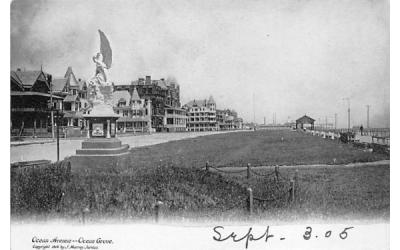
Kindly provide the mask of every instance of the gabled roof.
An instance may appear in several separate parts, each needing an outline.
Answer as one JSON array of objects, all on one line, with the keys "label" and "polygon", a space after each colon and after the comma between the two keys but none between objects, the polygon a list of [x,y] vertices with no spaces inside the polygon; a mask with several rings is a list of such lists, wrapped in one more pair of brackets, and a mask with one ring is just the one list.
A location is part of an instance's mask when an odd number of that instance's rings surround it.
[{"label": "gabled roof", "polygon": [[[16,84],[16,86],[19,91],[23,91],[24,89],[23,85],[21,81],[15,73],[16,72],[11,71],[10,75],[11,81],[11,89],[14,90],[15,90],[15,86]],[[14,83],[15,85],[13,86]]]},{"label": "gabled roof", "polygon": [[72,68],[70,65],[67,69],[66,74],[65,72],[64,78],[68,78],[71,74],[73,74]]},{"label": "gabled roof", "polygon": [[125,100],[127,105],[129,105],[130,99],[131,98],[129,92],[126,90],[121,90],[113,92],[113,95],[112,100],[113,106],[117,106],[119,102],[121,99]]},{"label": "gabled roof", "polygon": [[18,84],[22,86],[23,84],[21,80],[18,76],[18,75],[15,71],[11,71],[10,74],[11,79],[12,79],[18,83]]},{"label": "gabled roof", "polygon": [[73,67],[69,66],[64,76],[64,78],[67,78],[68,80],[68,84],[71,86],[79,86],[79,83],[76,78],[72,70],[72,68]]},{"label": "gabled roof", "polygon": [[310,117],[306,115],[305,115],[301,117],[296,120],[296,123],[312,123],[316,121]]},{"label": "gabled roof", "polygon": [[41,80],[47,81],[47,76],[50,75],[40,70],[36,71],[22,71],[18,70],[16,71],[11,71],[11,77],[12,77],[17,81],[21,83],[25,87],[32,87],[34,83],[38,80],[39,76],[40,77],[44,78]]},{"label": "gabled roof", "polygon": [[131,100],[136,100],[134,101],[139,100],[140,100],[140,99],[139,95],[136,89],[136,87],[134,87],[131,98]]},{"label": "gabled roof", "polygon": [[188,108],[195,107],[205,107],[207,102],[206,100],[195,100],[191,101],[184,105],[185,106],[190,107]]},{"label": "gabled roof", "polygon": [[212,96],[210,96],[208,102],[208,103],[212,104],[216,104],[215,101]]},{"label": "gabled roof", "polygon": [[67,82],[67,78],[54,78],[52,81],[52,91],[55,92],[62,92]]},{"label": "gabled roof", "polygon": [[74,88],[77,88],[82,89],[82,87],[84,83],[83,81],[77,81],[77,80],[72,70],[72,67],[68,67],[68,68],[64,76],[65,77],[58,77],[53,79],[52,82],[53,91],[56,92],[60,92],[67,86]]}]

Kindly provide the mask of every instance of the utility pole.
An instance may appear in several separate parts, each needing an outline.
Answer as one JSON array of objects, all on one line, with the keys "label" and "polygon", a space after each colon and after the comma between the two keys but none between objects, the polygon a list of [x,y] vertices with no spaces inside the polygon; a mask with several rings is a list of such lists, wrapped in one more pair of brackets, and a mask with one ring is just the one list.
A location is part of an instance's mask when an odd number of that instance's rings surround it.
[{"label": "utility pole", "polygon": [[328,129],[328,120],[326,115],[325,118],[325,129]]},{"label": "utility pole", "polygon": [[56,109],[57,119],[57,162],[59,161],[60,157],[59,139],[59,135],[60,119],[59,111],[60,110]]},{"label": "utility pole", "polygon": [[337,128],[337,113],[335,113],[335,126],[334,124],[335,127],[335,131]]},{"label": "utility pole", "polygon": [[266,117],[264,115],[264,125],[266,125]]},{"label": "utility pole", "polygon": [[[51,128],[52,134],[52,138],[53,140],[55,136],[54,133],[54,116],[53,107],[51,110]],[[54,105],[53,102],[52,87],[52,83],[50,81],[49,85],[50,83],[50,99],[51,107],[55,106]]]},{"label": "utility pole", "polygon": [[255,115],[255,95],[253,91],[253,122],[255,125],[255,118],[256,120]]},{"label": "utility pole", "polygon": [[347,101],[348,107],[348,111],[347,109],[348,113],[348,133],[350,130],[350,98],[346,97],[348,98],[343,98],[343,100]]},{"label": "utility pole", "polygon": [[366,105],[367,109],[367,128],[369,128],[369,115],[370,105]]}]

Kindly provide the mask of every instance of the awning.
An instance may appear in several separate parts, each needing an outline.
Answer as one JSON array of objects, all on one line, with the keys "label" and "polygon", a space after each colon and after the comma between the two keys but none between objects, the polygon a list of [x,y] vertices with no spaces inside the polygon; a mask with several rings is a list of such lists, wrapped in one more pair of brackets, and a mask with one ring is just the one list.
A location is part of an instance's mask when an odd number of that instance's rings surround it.
[{"label": "awning", "polygon": [[[50,99],[51,95],[50,94],[38,92],[30,91],[11,91],[11,96],[40,96],[49,97]],[[58,99],[62,100],[63,98],[53,94],[52,97],[54,99]]]},{"label": "awning", "polygon": [[78,95],[68,95],[64,98],[64,102],[73,102],[77,101],[78,97]]},{"label": "awning", "polygon": [[64,114],[64,118],[82,118],[83,120],[84,116],[83,118],[83,113],[79,111],[74,111],[70,112],[65,112]]},{"label": "awning", "polygon": [[123,116],[125,117],[121,117],[116,121],[119,122],[147,122],[150,121],[146,118],[142,117],[129,117]]},{"label": "awning", "polygon": [[177,107],[175,107],[165,104],[164,107],[165,105],[165,109],[169,109],[183,111],[187,111],[185,109]]}]

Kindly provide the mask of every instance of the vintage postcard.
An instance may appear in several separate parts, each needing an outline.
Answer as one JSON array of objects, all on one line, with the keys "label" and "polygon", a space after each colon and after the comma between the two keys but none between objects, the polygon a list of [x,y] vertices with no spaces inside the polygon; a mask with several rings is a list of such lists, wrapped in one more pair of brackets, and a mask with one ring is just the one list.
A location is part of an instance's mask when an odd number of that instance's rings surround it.
[{"label": "vintage postcard", "polygon": [[125,0],[15,0],[10,3],[10,163],[11,249],[328,249],[389,249],[390,205],[390,39],[389,0],[284,0],[159,1]]}]

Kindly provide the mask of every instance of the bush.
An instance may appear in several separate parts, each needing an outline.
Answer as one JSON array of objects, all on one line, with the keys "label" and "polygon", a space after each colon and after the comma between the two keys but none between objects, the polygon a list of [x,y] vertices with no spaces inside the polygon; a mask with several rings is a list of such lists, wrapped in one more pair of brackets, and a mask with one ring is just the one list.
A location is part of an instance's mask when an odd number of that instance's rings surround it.
[{"label": "bush", "polygon": [[42,165],[38,165],[26,167],[14,168],[11,169],[11,214],[22,214],[28,212],[38,213],[47,212],[57,209],[65,188],[70,179],[70,173],[71,171],[70,164],[65,162],[58,163]]},{"label": "bush", "polygon": [[30,213],[53,213],[63,217],[74,217],[88,207],[91,216],[132,218],[147,218],[153,215],[155,201],[163,201],[166,214],[174,215],[183,211],[196,213],[207,209],[207,213],[223,211],[227,207],[234,207],[245,208],[246,191],[240,185],[225,179],[221,176],[206,172],[202,170],[169,166],[162,166],[151,169],[143,170],[128,174],[120,174],[98,173],[94,174],[78,173],[71,174],[70,170],[59,166],[50,165],[50,166],[13,171],[11,177],[11,206],[13,215],[24,215]]}]

